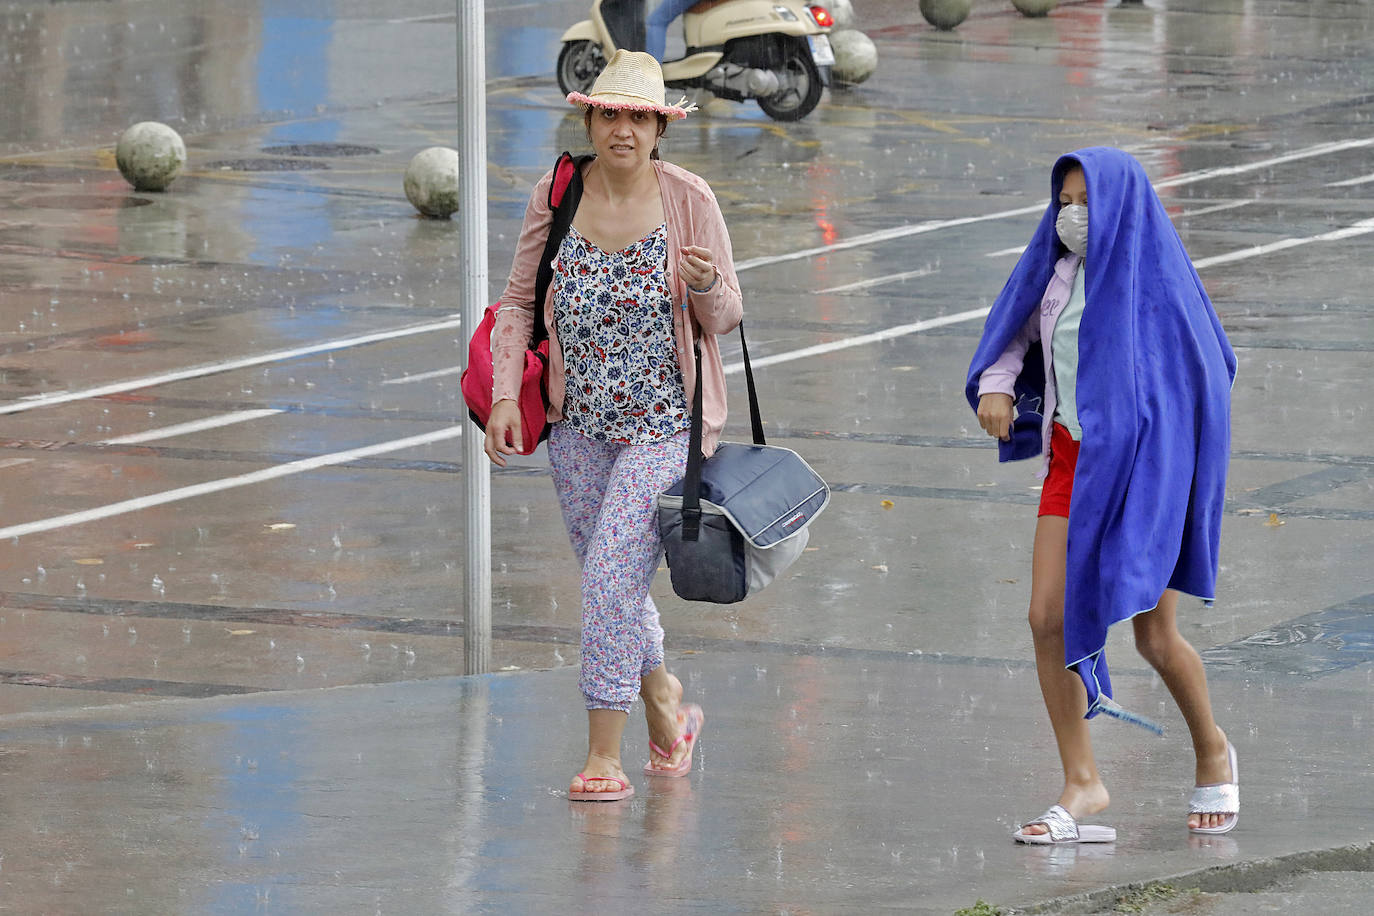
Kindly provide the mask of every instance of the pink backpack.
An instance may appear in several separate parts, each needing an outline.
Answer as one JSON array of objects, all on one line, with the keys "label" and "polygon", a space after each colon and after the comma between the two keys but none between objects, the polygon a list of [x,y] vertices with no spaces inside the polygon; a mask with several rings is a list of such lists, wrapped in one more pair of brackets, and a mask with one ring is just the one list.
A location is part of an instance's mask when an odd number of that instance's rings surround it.
[{"label": "pink backpack", "polygon": [[[558,158],[549,192],[549,207],[553,214],[553,221],[536,277],[534,330],[527,348],[518,401],[523,443],[522,455],[532,454],[549,433],[547,421],[547,372],[549,341],[543,313],[547,291],[552,279],[552,263],[571,223],[582,193],[581,166],[593,156],[574,157],[565,151]],[[492,406],[493,374],[491,339],[500,302],[488,307],[469,341],[467,361],[460,380],[462,394],[473,422],[485,432]]]}]

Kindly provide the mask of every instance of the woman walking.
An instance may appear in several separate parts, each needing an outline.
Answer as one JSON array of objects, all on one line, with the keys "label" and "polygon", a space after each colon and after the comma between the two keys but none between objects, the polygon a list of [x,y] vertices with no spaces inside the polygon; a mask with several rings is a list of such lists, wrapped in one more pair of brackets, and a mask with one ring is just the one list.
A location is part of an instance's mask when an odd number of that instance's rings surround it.
[{"label": "woman walking", "polygon": [[668,124],[695,109],[666,104],[661,70],[650,54],[617,50],[587,95],[572,92],[567,100],[580,107],[595,156],[584,168],[581,201],[558,254],[547,301],[533,303],[536,272],[552,218],[547,203],[552,171],[539,182],[531,195],[493,337],[494,392],[484,451],[501,467],[523,437],[516,400],[535,308],[542,308],[549,331],[549,461],[566,526],[582,572],[581,690],[588,713],[588,754],[568,790],[576,801],[614,801],[635,792],[621,764],[621,737],[635,696],[643,698],[650,742],[646,775],[686,776],[704,719],[700,706],[682,703],[682,684],[664,667],[663,630],[648,590],[663,550],[656,528],[656,497],[685,473],[696,348],[701,349],[704,455],[713,452],[726,418],[725,378],[716,336],[736,328],[743,314],[725,221],[710,187],[700,177],[658,158],[658,144]]}]

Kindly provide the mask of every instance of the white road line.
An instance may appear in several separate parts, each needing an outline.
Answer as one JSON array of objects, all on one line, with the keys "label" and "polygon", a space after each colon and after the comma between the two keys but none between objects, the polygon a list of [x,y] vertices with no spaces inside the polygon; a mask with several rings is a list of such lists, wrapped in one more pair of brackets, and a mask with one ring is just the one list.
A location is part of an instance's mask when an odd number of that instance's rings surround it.
[{"label": "white road line", "polygon": [[1342,181],[1332,182],[1325,185],[1327,187],[1349,187],[1374,182],[1374,173]]},{"label": "white road line", "polygon": [[[984,317],[991,311],[986,307],[978,309],[942,316],[863,335],[760,358],[751,358],[751,365],[755,369],[890,339],[934,328]],[[726,374],[734,374],[743,371],[745,365],[741,362],[725,365],[724,370]]]},{"label": "white road line", "polygon": [[[890,339],[942,326],[959,323],[984,317],[990,312],[990,308],[982,308],[895,327],[882,331],[751,360],[753,367],[758,368],[796,360]],[[1245,260],[1285,249],[1322,241],[1337,241],[1374,232],[1374,217],[1344,228],[1304,238],[1292,238],[1195,261],[1194,269],[1201,270],[1211,266]],[[743,371],[743,362],[725,365],[725,374],[733,374]]]},{"label": "white road line", "polygon": [[1202,259],[1194,262],[1195,269],[1201,270],[1206,267],[1243,260],[1316,242],[1329,241],[1337,241],[1374,232],[1374,217],[1356,223],[1348,227],[1313,236],[1298,238],[1289,238],[1225,254]]},{"label": "white road line", "polygon": [[1011,255],[1019,255],[1025,251],[1027,246],[1021,245],[986,253],[984,256],[990,258]]},{"label": "white road line", "polygon": [[396,385],[421,382],[441,377],[461,374],[461,367],[451,367],[417,374],[384,380],[382,385]]},{"label": "white road line", "polygon": [[847,249],[860,247],[959,226],[968,225],[994,220],[1043,212],[1046,203],[1042,202],[1032,206],[976,216],[925,222],[920,224],[899,226],[853,237],[843,241],[798,251],[749,259],[735,264],[737,273],[768,265],[807,258]]},{"label": "white road line", "polygon": [[1204,207],[1193,210],[1186,210],[1180,213],[1180,218],[1188,218],[1211,213],[1229,210],[1251,205],[1256,201],[1245,200],[1247,201],[1236,201]]},{"label": "white road line", "polygon": [[0,541],[104,519],[199,496],[277,479],[321,468],[455,438],[462,435],[463,427],[458,425],[419,435],[296,461],[233,477],[219,479],[135,498],[87,510],[27,523],[0,528]]},{"label": "white road line", "polygon": [[[899,226],[862,235],[828,245],[780,254],[749,259],[736,264],[737,273],[763,266],[811,257],[954,227],[1042,212],[1047,204],[1047,199],[1032,206],[977,216]],[[1176,187],[1214,178],[1243,174],[1313,157],[1328,155],[1349,150],[1374,146],[1374,138],[1362,138],[1319,144],[1279,156],[1233,166],[1218,167],[1185,174],[1153,183],[1155,188]]]},{"label": "white road line", "polygon": [[203,419],[133,434],[102,440],[100,444],[111,445],[127,445],[159,440],[236,424],[263,417],[283,413],[281,409],[259,409],[233,412]]},{"label": "white road line", "polygon": [[93,388],[50,394],[14,401],[0,403],[0,415],[9,414],[76,401],[106,396],[224,372],[326,352],[459,327],[461,322],[456,318],[324,342],[316,344],[183,369],[99,386]]},{"label": "white road line", "polygon": [[856,290],[919,277],[929,276],[937,272],[936,268],[927,267],[920,269],[882,276],[828,288],[812,291],[817,295]]},{"label": "white road line", "polygon": [[[899,326],[880,331],[751,360],[752,365],[757,368],[778,364],[890,339],[934,328],[985,317],[991,309],[983,308]],[[1194,261],[1194,269],[1201,270],[1207,267],[1244,260],[1282,250],[1315,242],[1340,240],[1374,232],[1374,219],[1368,219],[1345,228],[1309,237],[1283,240]],[[893,275],[816,292],[833,292],[865,285],[870,286],[905,275]],[[459,372],[459,368],[450,368],[392,381],[398,383]],[[743,371],[743,363],[732,363],[725,366],[726,375]],[[1023,251],[1023,247],[987,253],[989,257]],[[911,276],[924,275],[928,270],[910,272]],[[1228,204],[1223,207],[1239,206],[1241,204]]]},{"label": "white road line", "polygon": [[[0,528],[0,539],[14,538],[107,518],[202,495],[273,480],[324,467],[462,436],[461,424],[425,434],[297,461],[234,477],[215,480],[38,521]],[[0,414],[16,413],[33,408],[112,394],[321,352],[461,326],[457,318],[234,360],[83,390],[0,404]],[[1043,211],[1044,204],[981,216],[896,227],[830,245],[777,256],[751,259],[736,266],[738,271],[957,226]],[[752,362],[755,367],[762,368],[985,317],[991,308],[980,308],[890,328],[882,331],[760,358]],[[1239,174],[1305,158],[1374,145],[1374,138],[1323,144],[1246,165],[1211,169],[1157,183],[1155,187],[1171,187],[1215,177]],[[1318,241],[1337,241],[1374,232],[1374,219],[1367,219],[1347,227],[1310,237],[1286,239],[1194,262],[1197,269],[1244,260]],[[728,375],[744,370],[741,362],[723,367]],[[456,369],[444,369],[436,374],[451,374]]]},{"label": "white road line", "polygon": [[404,24],[419,23],[437,21],[454,20],[457,13],[441,13],[392,19],[388,20],[388,24]]},{"label": "white road line", "polygon": [[[234,477],[215,480],[38,521],[0,528],[0,541],[98,520],[225,490],[268,481],[320,468],[461,436],[464,426],[458,425],[425,434],[297,461]],[[991,308],[980,308],[903,325],[876,332],[751,360],[756,369],[905,336],[913,333],[986,317]],[[1336,241],[1374,232],[1374,217],[1341,229],[1301,239],[1289,239],[1194,262],[1197,269],[1247,259],[1317,241]],[[741,362],[724,366],[725,374],[735,374],[744,370]]]},{"label": "white road line", "polygon": [[[814,291],[818,294],[870,287],[909,278],[929,275],[935,272],[932,268],[923,270],[906,272],[880,277],[851,284]],[[1233,201],[1225,203],[1182,212],[1179,217],[1190,217],[1233,209],[1249,205],[1254,201]],[[984,257],[992,258],[1013,255],[1019,255],[1026,250],[1026,246],[1022,245],[985,253]]]},{"label": "white road line", "polygon": [[[0,416],[154,386],[324,352],[422,333],[460,327],[460,320],[455,316],[448,320],[270,353],[196,367],[75,391],[28,396],[17,401],[0,402]],[[1043,201],[1033,206],[976,216],[893,227],[828,245],[777,255],[750,259],[737,263],[736,270],[742,272],[759,267],[965,225],[1041,212],[1047,204]],[[1157,188],[1178,186],[1212,178],[1241,174],[1290,162],[1374,145],[1374,138],[1362,138],[1320,144],[1280,156],[1239,165],[1202,170],[1154,183]]]},{"label": "white road line", "polygon": [[1349,150],[1374,146],[1374,138],[1363,138],[1324,143],[1298,150],[1282,155],[1239,165],[1210,168],[1153,183],[1156,188],[1175,187],[1221,177],[1233,176],[1319,156],[1329,155]]},{"label": "white road line", "polygon": [[[1199,208],[1195,210],[1186,210],[1180,213],[1180,217],[1191,217],[1228,210],[1250,205],[1256,201],[1235,201]],[[1014,255],[1019,255],[1025,251],[1027,246],[1022,245],[988,252],[984,256],[990,258]]]},{"label": "white road line", "polygon": [[1312,241],[1336,241],[1354,237],[1374,232],[1374,217],[1357,222],[1346,228],[1331,231],[1311,238]]}]

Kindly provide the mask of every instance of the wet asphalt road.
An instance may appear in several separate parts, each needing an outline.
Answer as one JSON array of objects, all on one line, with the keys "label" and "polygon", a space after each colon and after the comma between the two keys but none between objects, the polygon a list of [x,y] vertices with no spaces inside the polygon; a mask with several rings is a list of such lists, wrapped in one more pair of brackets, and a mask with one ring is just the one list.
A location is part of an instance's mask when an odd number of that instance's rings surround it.
[{"label": "wet asphalt road", "polygon": [[[324,0],[194,2],[0,3],[0,682],[0,716],[142,701],[425,680],[462,673],[461,401],[457,393],[456,224],[418,219],[400,191],[403,167],[421,147],[453,144],[455,28],[451,3]],[[1145,163],[1195,260],[1240,359],[1219,600],[1210,610],[1185,602],[1182,626],[1234,697],[1222,718],[1256,730],[1246,700],[1340,682],[1367,710],[1374,611],[1370,524],[1374,517],[1369,244],[1374,227],[1374,7],[1354,2],[1067,3],[1041,21],[986,2],[954,33],[932,31],[909,2],[857,0],[861,27],[878,43],[880,70],[861,86],[831,90],[815,114],[793,126],[771,122],[754,107],[721,101],[670,129],[664,156],[708,178],[723,204],[741,271],[750,341],[772,439],[802,451],[837,491],[796,574],[739,607],[688,607],[656,583],[674,662],[756,653],[804,662],[837,650],[892,665],[919,655],[1023,674],[1032,655],[1024,620],[1035,493],[1032,468],[999,465],[962,399],[962,380],[982,319],[1042,209],[1053,159],[1081,145],[1122,145]],[[551,73],[559,32],[583,13],[582,3],[488,1],[490,278],[499,294],[529,189],[560,149],[582,147],[580,119],[559,98]],[[540,456],[493,476],[494,667],[524,671],[576,664],[577,577]],[[133,193],[113,168],[112,146],[125,125],[150,118],[176,126],[191,151],[187,170],[166,194]],[[1359,708],[1330,739],[1357,759],[1371,749],[1367,718]],[[1053,790],[1046,776],[1004,802],[1019,811]],[[1118,633],[1114,669],[1128,672],[1137,661]],[[742,383],[732,397],[733,435],[743,436]]]}]

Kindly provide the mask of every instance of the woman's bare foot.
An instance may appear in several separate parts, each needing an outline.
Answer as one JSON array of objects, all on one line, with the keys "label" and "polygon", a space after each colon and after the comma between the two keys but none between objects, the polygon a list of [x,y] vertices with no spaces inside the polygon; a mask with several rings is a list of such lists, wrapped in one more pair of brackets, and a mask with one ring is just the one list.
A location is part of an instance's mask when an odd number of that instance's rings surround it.
[{"label": "woman's bare foot", "polygon": [[[1195,786],[1206,786],[1223,784],[1236,781],[1231,769],[1229,755],[1229,744],[1224,732],[1217,727],[1217,740],[1205,749],[1195,748],[1196,763],[1195,778]],[[1220,827],[1231,817],[1233,813],[1190,813],[1187,820],[1189,829]]]},{"label": "woman's bare foot", "polygon": [[628,779],[621,766],[620,759],[589,753],[586,764],[580,773],[572,779],[569,792],[580,793],[614,792],[624,790],[628,785]]},{"label": "woman's bare foot", "polygon": [[[1066,784],[1056,804],[1068,810],[1075,820],[1080,820],[1091,815],[1099,813],[1109,807],[1110,797],[1104,785],[1100,782],[1082,786]],[[1030,836],[1048,833],[1048,829],[1043,823],[1032,823],[1022,827],[1021,832]]]},{"label": "woman's bare foot", "polygon": [[647,682],[640,693],[645,705],[645,717],[651,744],[663,749],[674,749],[667,759],[650,748],[650,765],[656,768],[671,768],[677,766],[691,750],[687,742],[677,743],[683,729],[684,718],[681,712],[683,686],[676,676],[665,672],[662,682],[657,684],[658,690],[653,690]]},{"label": "woman's bare foot", "polygon": [[691,758],[696,742],[696,737],[704,718],[701,708],[694,704],[681,704],[677,716],[677,735],[669,744],[661,745],[654,741],[650,741],[650,758],[648,769],[662,772],[666,775],[681,776],[690,771]]}]

